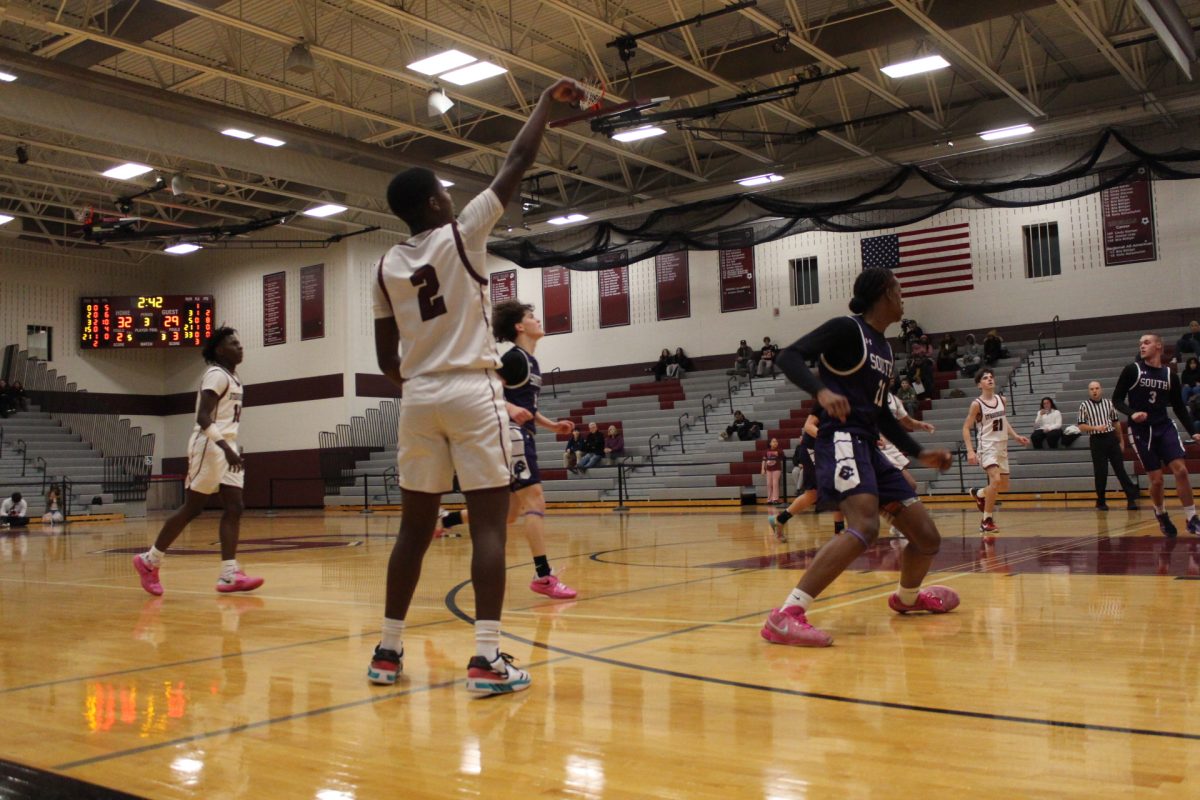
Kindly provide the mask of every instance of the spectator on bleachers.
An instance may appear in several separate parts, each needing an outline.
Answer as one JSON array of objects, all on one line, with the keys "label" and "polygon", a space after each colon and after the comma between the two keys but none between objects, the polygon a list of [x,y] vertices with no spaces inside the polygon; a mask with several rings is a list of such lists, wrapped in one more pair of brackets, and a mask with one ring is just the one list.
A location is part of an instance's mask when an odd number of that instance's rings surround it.
[{"label": "spectator on bleachers", "polygon": [[1035,419],[1035,426],[1030,438],[1035,449],[1042,449],[1044,443],[1051,449],[1057,449],[1062,436],[1063,428],[1062,416],[1051,397],[1043,397],[1040,402],[1040,407]]},{"label": "spectator on bleachers", "polygon": [[694,362],[687,356],[682,347],[678,347],[675,352],[671,357],[671,362],[668,366],[667,373],[669,377],[683,378],[689,372],[695,369]]},{"label": "spectator on bleachers", "polygon": [[957,362],[962,374],[966,376],[972,376],[982,363],[982,348],[976,341],[974,334],[967,334],[965,338],[965,343],[963,347],[960,351],[960,355]]},{"label": "spectator on bleachers", "polygon": [[580,428],[576,428],[567,441],[564,453],[564,467],[574,473],[578,472],[577,466],[579,459],[583,452],[584,444],[583,433]]},{"label": "spectator on bleachers", "polygon": [[759,353],[756,373],[758,377],[764,377],[766,373],[770,372],[770,377],[774,377],[779,372],[775,362],[779,352],[779,347],[771,342],[770,337],[764,337],[762,348]]},{"label": "spectator on bleachers", "polygon": [[910,346],[909,351],[910,358],[932,358],[934,354],[934,350],[928,335],[923,334],[913,341]]},{"label": "spectator on bleachers", "polygon": [[938,350],[936,362],[938,371],[955,371],[958,367],[959,347],[955,338],[951,333],[946,333],[941,340]]},{"label": "spectator on bleachers", "polygon": [[895,393],[902,403],[910,416],[917,417],[919,403],[916,392],[910,380],[902,376],[898,390]]},{"label": "spectator on bleachers", "polygon": [[1190,355],[1200,356],[1200,321],[1192,320],[1189,325],[1189,331],[1183,334],[1177,342],[1175,348],[1175,360],[1181,362]]},{"label": "spectator on bleachers", "polygon": [[6,418],[16,409],[13,405],[10,391],[6,381],[0,378],[0,418]]},{"label": "spectator on bleachers", "polygon": [[624,443],[622,434],[615,425],[610,425],[607,431],[604,441],[604,453],[611,463],[615,465],[618,459],[624,452]]},{"label": "spectator on bleachers", "polygon": [[1185,403],[1189,402],[1192,396],[1200,393],[1200,360],[1195,355],[1187,358],[1186,364],[1180,376],[1182,388],[1182,396]]},{"label": "spectator on bleachers", "polygon": [[45,512],[42,517],[42,522],[48,524],[54,524],[64,522],[64,517],[59,506],[60,498],[58,487],[52,485],[47,492],[45,503]]},{"label": "spectator on bleachers", "polygon": [[583,440],[583,452],[578,461],[578,470],[585,473],[590,468],[599,464],[603,457],[605,438],[603,433],[599,432],[597,423],[593,422],[588,424],[588,431]]},{"label": "spectator on bleachers", "polygon": [[735,372],[749,375],[753,371],[754,363],[754,350],[748,345],[746,340],[742,339],[736,352],[734,366]]},{"label": "spectator on bleachers", "polygon": [[1004,345],[1003,340],[995,329],[991,329],[985,338],[983,345],[983,361],[986,366],[994,366],[999,360],[1008,356],[1008,352]]},{"label": "spectator on bleachers", "polygon": [[762,423],[748,420],[741,410],[734,412],[733,422],[719,436],[724,441],[735,434],[740,441],[748,441],[760,438],[762,429]]},{"label": "spectator on bleachers", "polygon": [[28,523],[28,505],[20,492],[14,492],[11,497],[4,500],[0,507],[0,524],[12,527],[25,527]]},{"label": "spectator on bleachers", "polygon": [[902,332],[901,336],[902,344],[906,350],[911,344],[922,336],[924,332],[920,325],[915,320],[909,319],[903,319],[901,322],[901,328]]},{"label": "spectator on bleachers", "polygon": [[18,380],[9,385],[9,392],[12,402],[15,411],[28,411],[29,403],[28,397],[24,391],[22,382]]},{"label": "spectator on bleachers", "polygon": [[668,348],[663,348],[657,362],[651,369],[655,377],[655,381],[663,381],[667,374],[668,368],[672,361],[672,355]]},{"label": "spectator on bleachers", "polygon": [[783,454],[777,438],[771,438],[768,449],[764,454],[760,472],[766,479],[768,494],[767,503],[772,505],[780,503],[780,484],[782,473],[782,464]]}]

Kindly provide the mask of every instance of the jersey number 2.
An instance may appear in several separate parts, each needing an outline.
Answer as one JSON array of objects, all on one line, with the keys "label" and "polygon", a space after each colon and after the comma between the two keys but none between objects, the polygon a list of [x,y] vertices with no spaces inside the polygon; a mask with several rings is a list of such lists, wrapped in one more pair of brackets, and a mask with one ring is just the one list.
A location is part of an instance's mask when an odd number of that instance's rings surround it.
[{"label": "jersey number 2", "polygon": [[416,270],[411,278],[411,282],[418,290],[418,305],[422,321],[429,321],[448,312],[444,299],[438,293],[440,289],[440,284],[434,267],[430,265],[425,265]]}]

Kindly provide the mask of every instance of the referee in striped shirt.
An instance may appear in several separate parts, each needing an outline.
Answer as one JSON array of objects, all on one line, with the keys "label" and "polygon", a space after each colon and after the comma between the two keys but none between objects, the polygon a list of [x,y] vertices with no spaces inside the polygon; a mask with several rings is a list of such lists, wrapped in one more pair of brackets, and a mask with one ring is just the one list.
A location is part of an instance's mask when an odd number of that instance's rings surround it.
[{"label": "referee in striped shirt", "polygon": [[1119,417],[1110,400],[1103,397],[1101,384],[1097,381],[1091,381],[1088,386],[1089,398],[1081,403],[1078,414],[1079,427],[1082,432],[1090,434],[1089,443],[1093,466],[1097,509],[1108,510],[1105,496],[1110,464],[1126,496],[1128,510],[1136,510],[1139,491],[1136,485],[1131,481],[1124,468]]}]

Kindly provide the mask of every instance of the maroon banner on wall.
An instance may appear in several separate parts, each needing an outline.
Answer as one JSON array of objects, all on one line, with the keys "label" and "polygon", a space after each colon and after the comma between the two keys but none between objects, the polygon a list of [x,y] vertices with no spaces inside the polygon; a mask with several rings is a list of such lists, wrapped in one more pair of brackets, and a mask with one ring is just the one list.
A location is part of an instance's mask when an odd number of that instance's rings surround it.
[{"label": "maroon banner on wall", "polygon": [[490,300],[493,306],[506,301],[517,299],[517,275],[515,269],[496,272],[492,273],[489,277]]},{"label": "maroon banner on wall", "polygon": [[1135,263],[1157,260],[1152,189],[1146,167],[1138,167],[1136,176],[1112,187],[1101,191],[1100,196],[1103,224],[1105,266]]},{"label": "maroon banner on wall", "polygon": [[278,272],[263,276],[263,295],[262,302],[263,324],[263,337],[264,347],[286,343],[286,272]]},{"label": "maroon banner on wall", "polygon": [[719,253],[718,258],[720,282],[721,312],[727,312],[755,309],[757,305],[756,287],[754,269],[753,231],[747,228],[718,234]]},{"label": "maroon banner on wall", "polygon": [[571,295],[571,287],[570,272],[564,267],[547,267],[542,270],[543,327],[547,335],[572,332]]},{"label": "maroon banner on wall", "polygon": [[302,341],[323,338],[325,334],[325,317],[324,276],[323,263],[300,268],[300,295],[301,337]]},{"label": "maroon banner on wall", "polygon": [[688,254],[688,250],[679,250],[660,254],[655,257],[657,316],[658,321],[686,318],[690,317],[690,284]]},{"label": "maroon banner on wall", "polygon": [[[600,269],[598,276],[599,302],[599,328],[630,325],[630,297],[627,265]],[[621,250],[603,254],[599,258],[600,265],[623,261],[627,256],[627,251]]]}]

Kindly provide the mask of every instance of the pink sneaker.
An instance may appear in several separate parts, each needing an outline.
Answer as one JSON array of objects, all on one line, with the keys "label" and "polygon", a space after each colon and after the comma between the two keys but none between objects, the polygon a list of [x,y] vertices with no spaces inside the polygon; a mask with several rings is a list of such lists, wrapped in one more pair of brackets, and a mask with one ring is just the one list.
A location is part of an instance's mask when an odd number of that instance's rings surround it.
[{"label": "pink sneaker", "polygon": [[163,593],[163,588],[159,579],[159,569],[156,567],[151,567],[143,558],[141,554],[133,556],[132,563],[139,576],[142,588],[148,593],[155,596],[161,596]]},{"label": "pink sneaker", "polygon": [[218,592],[226,593],[251,591],[261,586],[264,582],[264,578],[247,576],[243,571],[239,570],[235,572],[233,581],[227,582],[223,579],[219,579],[215,587]]},{"label": "pink sneaker", "polygon": [[828,647],[834,642],[829,634],[812,626],[807,621],[805,612],[799,605],[785,608],[775,609],[771,611],[760,632],[762,638],[774,643],[797,646],[818,647]]},{"label": "pink sneaker", "polygon": [[533,592],[545,595],[554,599],[574,599],[577,595],[577,591],[568,587],[559,581],[558,577],[550,575],[544,578],[537,578],[531,582],[530,588]]},{"label": "pink sneaker", "polygon": [[911,606],[903,604],[895,592],[889,597],[888,604],[892,610],[902,614],[917,611],[927,611],[934,614],[948,613],[960,605],[960,599],[956,592],[948,587],[940,585],[931,585],[921,590],[918,594],[916,602]]}]

